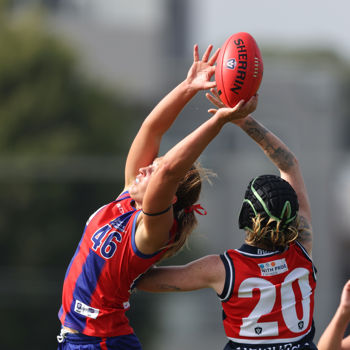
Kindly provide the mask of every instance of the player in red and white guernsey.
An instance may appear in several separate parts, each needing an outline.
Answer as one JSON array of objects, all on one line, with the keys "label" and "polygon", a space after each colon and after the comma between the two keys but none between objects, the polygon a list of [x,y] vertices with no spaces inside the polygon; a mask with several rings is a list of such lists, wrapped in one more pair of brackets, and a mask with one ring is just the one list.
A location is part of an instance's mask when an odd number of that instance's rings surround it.
[{"label": "player in red and white guernsey", "polygon": [[[154,267],[137,282],[137,289],[154,292],[177,291],[187,291],[213,287],[221,301],[223,312],[223,323],[228,342],[224,349],[249,350],[286,350],[317,349],[313,342],[314,332],[313,313],[316,282],[315,269],[311,259],[312,245],[311,211],[307,192],[299,164],[295,156],[280,139],[249,115],[233,122],[256,142],[280,172],[280,176],[274,175],[262,175],[255,178],[248,185],[239,218],[239,227],[245,230],[245,243],[238,249],[231,249],[220,255],[209,255],[183,266]],[[226,108],[213,88],[207,96],[219,109],[210,112],[217,113]]]},{"label": "player in red and white guernsey", "polygon": [[130,307],[129,298],[133,283],[144,272],[161,259],[172,255],[181,248],[196,224],[195,212],[200,213],[202,208],[197,204],[201,188],[200,170],[194,164],[207,145],[218,135],[224,124],[247,115],[256,108],[256,99],[251,99],[247,104],[242,103],[228,113],[219,113],[205,122],[171,149],[162,157],[157,157],[162,136],[170,127],[182,109],[198,91],[214,87],[215,83],[210,80],[215,70],[214,64],[217,57],[218,51],[211,55],[212,46],[210,45],[200,61],[197,44],[194,48],[194,61],[185,80],[167,95],[154,109],[143,123],[130,148],[125,167],[125,188],[115,200],[97,210],[88,221],[79,244],[67,270],[63,286],[62,303],[59,313],[59,318],[62,325],[61,334],[57,337],[59,344],[58,349],[74,350],[83,349],[121,350],[142,349],[140,344],[124,312]]}]

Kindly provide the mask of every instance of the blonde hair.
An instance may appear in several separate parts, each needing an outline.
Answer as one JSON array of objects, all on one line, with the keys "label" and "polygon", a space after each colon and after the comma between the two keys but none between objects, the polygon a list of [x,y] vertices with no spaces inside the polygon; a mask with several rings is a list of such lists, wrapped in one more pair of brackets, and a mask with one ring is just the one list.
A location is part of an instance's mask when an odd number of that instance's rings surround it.
[{"label": "blonde hair", "polygon": [[259,214],[254,218],[252,218],[252,228],[246,230],[246,243],[267,250],[274,250],[284,248],[289,244],[296,240],[299,234],[299,223],[297,219],[288,225],[285,225],[282,221],[278,221],[272,218],[269,219],[266,225],[262,225],[262,221],[265,219]]}]

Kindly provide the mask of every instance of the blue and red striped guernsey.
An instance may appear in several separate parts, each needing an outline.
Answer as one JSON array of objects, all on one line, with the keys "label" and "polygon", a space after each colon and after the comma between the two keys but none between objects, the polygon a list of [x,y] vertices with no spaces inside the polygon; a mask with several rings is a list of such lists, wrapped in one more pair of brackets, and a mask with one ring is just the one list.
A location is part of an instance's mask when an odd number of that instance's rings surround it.
[{"label": "blue and red striped guernsey", "polygon": [[[114,201],[100,208],[87,221],[83,235],[79,244],[66,272],[63,288],[62,305],[58,314],[62,325],[69,327],[89,336],[108,337],[130,334],[134,332],[124,312],[129,308],[130,288],[137,277],[148,269],[162,257],[165,251],[161,251],[151,255],[146,255],[137,250],[135,243],[136,220],[141,211],[133,207],[131,198],[128,192],[124,192]],[[175,221],[171,232],[176,230]]]}]

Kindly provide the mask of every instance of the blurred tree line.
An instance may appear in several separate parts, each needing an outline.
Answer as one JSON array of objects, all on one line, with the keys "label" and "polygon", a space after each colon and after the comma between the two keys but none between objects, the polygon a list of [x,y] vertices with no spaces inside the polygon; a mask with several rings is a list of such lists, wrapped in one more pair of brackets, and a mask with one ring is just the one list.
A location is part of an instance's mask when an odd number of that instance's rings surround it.
[{"label": "blurred tree line", "polygon": [[13,9],[14,2],[0,0],[0,228],[2,253],[0,257],[0,297],[2,349],[57,349],[56,336],[59,331],[58,310],[60,306],[61,290],[65,271],[80,239],[86,219],[102,205],[114,199],[122,188],[124,169],[124,159],[129,145],[142,118],[141,107],[126,105],[117,94],[79,72],[79,56],[71,47],[50,33],[39,11],[19,13]]}]

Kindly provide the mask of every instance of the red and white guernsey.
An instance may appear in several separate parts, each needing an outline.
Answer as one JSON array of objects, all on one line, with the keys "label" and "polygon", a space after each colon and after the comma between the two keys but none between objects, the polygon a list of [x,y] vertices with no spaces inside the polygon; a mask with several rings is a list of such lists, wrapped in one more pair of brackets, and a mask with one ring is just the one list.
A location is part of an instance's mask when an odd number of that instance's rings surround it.
[{"label": "red and white guernsey", "polygon": [[278,251],[272,252],[262,250],[245,244],[239,249],[226,251],[221,257],[226,269],[226,278],[224,290],[220,297],[223,309],[223,322],[226,335],[234,344],[248,344],[254,346],[266,344],[280,344],[304,342],[306,338],[312,342],[314,329],[313,322],[314,296],[316,284],[316,272],[312,262],[304,248],[298,243],[294,243],[282,252]]},{"label": "red and white guernsey", "polygon": [[[137,250],[135,243],[136,220],[141,211],[135,208],[128,192],[124,192],[114,201],[102,207],[89,218],[80,242],[67,270],[63,286],[62,305],[58,315],[62,325],[72,328],[86,335],[101,337],[111,337],[134,333],[124,312],[130,307],[129,302],[130,290],[136,278],[147,270],[163,256],[164,250],[151,255],[146,255]],[[175,221],[172,232],[176,230]]]}]

